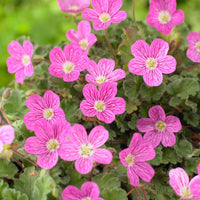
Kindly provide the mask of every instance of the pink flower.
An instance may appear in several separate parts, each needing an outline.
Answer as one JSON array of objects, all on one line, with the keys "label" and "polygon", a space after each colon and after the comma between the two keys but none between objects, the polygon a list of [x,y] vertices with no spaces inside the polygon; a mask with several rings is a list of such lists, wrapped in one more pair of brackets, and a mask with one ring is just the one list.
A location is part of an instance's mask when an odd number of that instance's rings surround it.
[{"label": "pink flower", "polygon": [[33,54],[33,46],[31,42],[29,41],[24,41],[23,43],[23,47],[16,41],[12,41],[8,46],[8,51],[11,56],[7,60],[8,72],[11,73],[16,73],[15,76],[16,81],[19,83],[23,83],[26,75],[27,76],[29,77],[32,76],[34,72],[32,63],[31,58]]},{"label": "pink flower", "polygon": [[131,51],[132,53],[135,58],[131,59],[128,66],[131,73],[138,75],[142,75],[145,83],[149,86],[157,86],[161,84],[163,79],[162,73],[167,74],[169,74],[175,71],[176,67],[176,62],[175,58],[167,54],[169,47],[168,43],[161,39],[156,39],[151,43],[150,47],[144,40],[139,40],[134,43],[131,47]]},{"label": "pink flower", "polygon": [[103,30],[107,28],[112,23],[119,23],[124,20],[125,20],[127,15],[125,11],[119,11],[119,10],[122,6],[123,3],[122,0],[92,0],[91,3],[94,10],[89,8],[84,10],[82,14],[82,17],[85,19],[90,21],[94,21],[94,22],[93,26],[95,30]]},{"label": "pink flower", "polygon": [[145,132],[144,139],[146,141],[151,142],[154,148],[158,146],[161,141],[163,145],[165,147],[172,146],[176,143],[176,139],[174,133],[172,132],[178,132],[180,131],[182,126],[181,125],[179,118],[174,116],[167,116],[166,118],[165,112],[161,106],[157,105],[152,107],[151,107],[148,113],[150,118],[144,118],[137,120],[137,127],[139,131],[144,132]]},{"label": "pink flower", "polygon": [[11,144],[13,142],[15,135],[15,133],[13,127],[9,125],[2,125],[4,126],[0,127],[0,153],[2,152],[5,144]]},{"label": "pink flower", "polygon": [[200,196],[196,196],[191,193],[192,187],[192,182],[195,177],[189,183],[189,178],[187,174],[184,169],[180,168],[174,168],[176,169],[171,169],[169,173],[169,177],[170,177],[169,183],[176,193],[179,196],[183,199],[192,200],[200,200]]},{"label": "pink flower", "polygon": [[193,61],[194,62],[200,62],[200,32],[191,32],[187,37],[189,45],[190,48],[187,51],[187,57]]},{"label": "pink flower", "polygon": [[198,175],[193,178],[190,183],[190,190],[193,195],[199,197],[200,200],[200,163],[197,168],[198,174]]},{"label": "pink flower", "polygon": [[97,116],[98,119],[105,122],[106,123],[112,123],[115,119],[115,115],[124,113],[126,104],[123,98],[117,97],[115,97],[115,96],[117,92],[117,87],[116,83],[106,82],[100,86],[99,90],[92,84],[87,84],[83,89],[83,94],[86,99],[81,102],[80,107],[81,110],[83,114],[89,117],[92,117]]},{"label": "pink flower", "polygon": [[58,0],[58,3],[61,10],[68,13],[77,13],[83,10],[89,6],[90,4],[90,0]]},{"label": "pink flower", "polygon": [[66,35],[67,37],[71,42],[80,46],[83,52],[83,53],[88,54],[88,50],[97,40],[96,36],[95,35],[91,33],[91,27],[89,22],[87,21],[80,21],[78,25],[78,31],[72,29],[68,31],[67,31]]},{"label": "pink flower", "polygon": [[128,176],[130,180],[130,182],[133,186],[137,186],[139,183],[139,177],[146,182],[150,182],[154,175],[154,169],[151,167],[152,166],[144,161],[152,160],[155,156],[156,155],[151,143],[145,142],[144,141],[140,133],[134,133],[134,134],[130,143],[129,147],[121,151],[119,154],[120,159],[122,163],[127,169]]},{"label": "pink flower", "polygon": [[31,111],[25,114],[24,118],[24,122],[26,126],[28,129],[33,130],[34,126],[34,125],[38,120],[43,119],[50,123],[55,123],[59,120],[61,119],[65,119],[65,115],[62,109],[60,107],[59,109],[60,101],[59,96],[54,93],[51,91],[46,91],[43,98],[40,96],[36,94],[31,95],[27,100],[26,103],[26,105]]},{"label": "pink flower", "polygon": [[166,1],[160,0],[152,0],[150,4],[150,11],[147,17],[147,23],[154,27],[156,27],[158,31],[166,35],[170,33],[173,27],[179,24],[184,22],[184,14],[182,10],[176,10],[176,0],[164,0]]},{"label": "pink flower", "polygon": [[118,69],[114,70],[115,64],[115,63],[113,60],[104,58],[99,61],[98,66],[94,61],[90,61],[89,65],[87,67],[87,71],[91,74],[87,74],[86,77],[86,81],[89,82],[93,83],[97,85],[100,85],[105,82],[114,82],[119,80],[125,78],[126,74],[124,70],[120,69]]},{"label": "pink flower", "polygon": [[81,190],[71,185],[66,187],[62,193],[62,196],[63,200],[104,200],[103,198],[99,198],[99,194],[100,192],[97,184],[93,182],[86,182],[81,186]]},{"label": "pink flower", "polygon": [[73,44],[69,44],[64,47],[64,51],[63,52],[60,48],[56,47],[50,51],[49,58],[52,63],[49,68],[49,73],[54,76],[59,78],[63,78],[63,80],[67,82],[71,82],[76,80],[79,78],[80,72],[84,70],[86,67],[88,63],[88,58],[87,56],[82,54],[82,49],[77,45]]},{"label": "pink flower", "polygon": [[34,124],[34,131],[36,136],[30,137],[26,140],[24,145],[26,153],[38,155],[37,160],[37,164],[42,168],[49,169],[55,166],[58,160],[58,156],[62,153],[62,146],[66,144],[68,135],[68,129],[70,129],[70,124],[66,121],[62,119],[56,122],[58,123],[52,124],[48,123],[45,119],[41,119]]},{"label": "pink flower", "polygon": [[70,137],[70,141],[69,141],[64,145],[63,146],[61,151],[62,151],[61,155],[60,155],[63,160],[72,161],[76,160],[75,165],[76,170],[80,173],[82,174],[86,174],[90,172],[92,170],[94,162],[104,164],[109,164],[112,160],[112,156],[111,152],[105,149],[99,148],[101,146],[106,142],[109,136],[109,134],[107,130],[102,126],[97,126],[91,130],[91,131],[88,137],[85,129],[82,125],[76,124],[71,128]]}]

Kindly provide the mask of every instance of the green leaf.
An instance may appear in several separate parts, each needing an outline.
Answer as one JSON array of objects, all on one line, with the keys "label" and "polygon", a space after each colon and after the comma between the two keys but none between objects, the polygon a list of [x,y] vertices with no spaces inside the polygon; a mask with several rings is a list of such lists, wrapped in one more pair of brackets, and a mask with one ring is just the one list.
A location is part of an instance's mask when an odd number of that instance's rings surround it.
[{"label": "green leaf", "polygon": [[15,189],[8,188],[10,189],[5,189],[3,192],[2,196],[3,200],[28,200],[28,198],[26,194],[22,194],[20,191],[16,191]]},{"label": "green leaf", "polygon": [[175,149],[178,156],[181,157],[186,157],[193,152],[193,148],[192,145],[188,140],[184,139],[183,140],[177,141],[175,145],[174,144],[174,149]]},{"label": "green leaf", "polygon": [[152,160],[148,161],[149,164],[156,166],[160,165],[160,164],[162,161],[162,156],[163,154],[162,147],[160,144],[155,150],[156,153],[156,157]]},{"label": "green leaf", "polygon": [[104,190],[101,194],[103,195],[101,195],[104,199],[109,200],[119,200],[117,199],[122,200],[128,200],[127,198],[126,191],[122,189],[115,189],[109,190],[111,189],[108,189]]},{"label": "green leaf", "polygon": [[197,174],[197,166],[198,166],[200,162],[200,158],[189,158],[191,159],[186,160],[185,164],[185,168],[184,168],[189,175],[192,175],[193,173]]},{"label": "green leaf", "polygon": [[163,150],[162,163],[166,164],[170,163],[175,164],[178,162],[178,157],[175,150],[171,148],[166,148]]},{"label": "green leaf", "polygon": [[189,106],[192,110],[193,112],[197,112],[197,103],[194,102],[187,99],[185,102],[185,105]]},{"label": "green leaf", "polygon": [[186,120],[188,124],[192,125],[192,126],[196,127],[200,124],[199,123],[200,118],[198,114],[193,112],[185,112],[183,113],[184,115],[184,120]]},{"label": "green leaf", "polygon": [[5,177],[9,179],[12,179],[17,172],[18,170],[17,168],[13,163],[9,162],[4,158],[0,158],[0,177]]},{"label": "green leaf", "polygon": [[134,112],[131,117],[131,121],[128,122],[128,127],[133,130],[136,129],[137,121],[138,118],[136,114]]},{"label": "green leaf", "polygon": [[176,96],[174,96],[170,99],[169,104],[170,106],[174,107],[180,105],[182,103],[182,99]]}]

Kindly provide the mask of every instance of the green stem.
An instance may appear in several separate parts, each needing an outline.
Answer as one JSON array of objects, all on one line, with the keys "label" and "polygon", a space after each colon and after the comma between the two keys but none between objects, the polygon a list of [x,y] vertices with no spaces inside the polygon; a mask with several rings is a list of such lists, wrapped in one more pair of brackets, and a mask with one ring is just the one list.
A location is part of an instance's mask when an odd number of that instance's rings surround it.
[{"label": "green stem", "polygon": [[138,29],[136,21],[135,13],[136,1],[137,0],[133,0],[133,20],[137,29]]}]

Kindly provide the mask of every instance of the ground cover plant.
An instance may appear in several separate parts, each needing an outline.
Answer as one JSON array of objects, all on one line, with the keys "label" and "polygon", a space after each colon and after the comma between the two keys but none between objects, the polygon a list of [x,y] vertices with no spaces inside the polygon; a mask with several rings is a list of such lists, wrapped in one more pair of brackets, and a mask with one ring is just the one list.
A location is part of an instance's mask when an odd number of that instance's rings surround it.
[{"label": "ground cover plant", "polygon": [[133,6],[133,19],[127,16],[127,11],[121,9],[123,0],[58,0],[58,5],[63,12],[74,19],[76,29],[72,29],[66,32],[66,40],[56,45],[39,45],[28,37],[13,38],[8,47],[9,56],[6,61],[8,72],[15,74],[15,83],[13,88],[4,88],[0,89],[1,99],[0,107],[1,115],[0,140],[0,199],[7,200],[43,200],[47,199],[70,200],[156,200],[181,199],[200,200],[200,139],[199,110],[200,88],[199,80],[200,72],[200,32],[191,32],[184,20],[184,10],[177,9],[177,0],[152,0],[149,4],[149,13],[145,22],[135,18],[135,4],[135,0]]}]

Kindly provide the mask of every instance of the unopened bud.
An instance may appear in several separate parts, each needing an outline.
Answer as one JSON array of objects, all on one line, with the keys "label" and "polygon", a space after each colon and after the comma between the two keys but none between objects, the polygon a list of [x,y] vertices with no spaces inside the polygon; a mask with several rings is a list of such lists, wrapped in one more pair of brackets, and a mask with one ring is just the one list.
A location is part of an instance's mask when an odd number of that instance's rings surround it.
[{"label": "unopened bud", "polygon": [[52,195],[56,198],[60,197],[59,196],[59,190],[55,188],[52,190]]},{"label": "unopened bud", "polygon": [[10,96],[11,88],[7,88],[3,93],[2,97],[4,98],[2,99],[8,99]]}]

